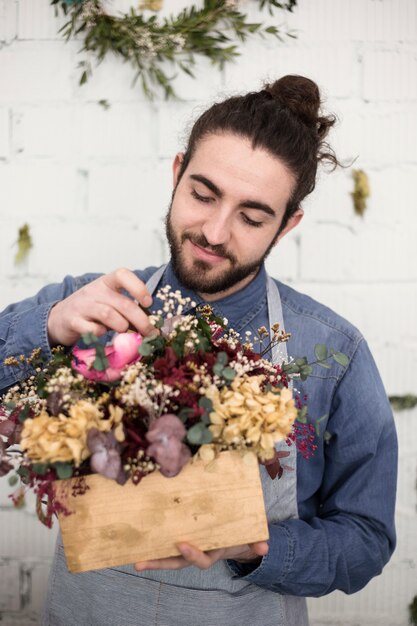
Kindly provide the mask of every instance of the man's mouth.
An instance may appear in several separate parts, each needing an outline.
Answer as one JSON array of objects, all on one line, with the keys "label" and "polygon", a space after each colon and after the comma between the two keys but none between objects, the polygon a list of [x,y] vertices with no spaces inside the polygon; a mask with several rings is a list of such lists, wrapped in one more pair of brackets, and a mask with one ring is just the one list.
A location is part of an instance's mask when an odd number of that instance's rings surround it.
[{"label": "man's mouth", "polygon": [[215,264],[224,261],[227,257],[224,256],[211,251],[208,249],[195,243],[190,239],[189,240],[190,246],[194,256],[200,260],[210,263]]}]

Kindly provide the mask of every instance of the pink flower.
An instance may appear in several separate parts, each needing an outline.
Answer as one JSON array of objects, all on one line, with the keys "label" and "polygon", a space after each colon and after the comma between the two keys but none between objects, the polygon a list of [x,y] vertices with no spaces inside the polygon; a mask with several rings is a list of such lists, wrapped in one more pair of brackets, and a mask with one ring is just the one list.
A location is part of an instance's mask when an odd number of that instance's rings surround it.
[{"label": "pink flower", "polygon": [[150,427],[145,437],[152,443],[147,449],[147,454],[155,459],[160,466],[160,472],[167,477],[172,477],[178,474],[191,457],[191,451],[182,441],[186,433],[184,425],[178,417],[172,414],[167,414],[155,420]]},{"label": "pink flower", "polygon": [[122,467],[122,463],[120,455],[118,443],[114,436],[113,432],[104,433],[95,428],[88,430],[87,441],[87,445],[92,454],[90,458],[90,466],[92,470],[110,479],[116,480],[120,484],[124,484],[127,479]]},{"label": "pink flower", "polygon": [[125,366],[137,362],[141,357],[137,350],[142,342],[142,334],[130,332],[115,335],[111,344],[104,347],[104,352],[108,362],[108,367],[103,371],[94,370],[93,366],[96,356],[96,348],[82,349],[75,346],[72,351],[75,358],[72,360],[72,368],[88,379],[93,380],[114,381],[120,379],[122,370]]}]

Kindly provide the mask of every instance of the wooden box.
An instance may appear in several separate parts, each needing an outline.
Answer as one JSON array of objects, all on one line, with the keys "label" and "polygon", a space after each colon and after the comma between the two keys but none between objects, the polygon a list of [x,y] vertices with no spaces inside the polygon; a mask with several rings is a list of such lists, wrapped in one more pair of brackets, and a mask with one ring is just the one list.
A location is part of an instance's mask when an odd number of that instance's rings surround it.
[{"label": "wooden box", "polygon": [[86,481],[90,488],[85,494],[73,497],[71,487],[71,481],[56,481],[55,486],[58,498],[72,512],[69,516],[59,515],[59,519],[68,568],[73,573],[114,566],[146,560],[178,555],[177,541],[187,541],[204,551],[218,548],[244,544],[268,539],[268,532],[258,462],[253,455],[243,458],[236,452],[223,452],[206,468],[200,460],[188,464],[176,478],[165,478],[158,472],[148,475],[137,486],[129,482],[122,486],[99,475],[87,476]]}]

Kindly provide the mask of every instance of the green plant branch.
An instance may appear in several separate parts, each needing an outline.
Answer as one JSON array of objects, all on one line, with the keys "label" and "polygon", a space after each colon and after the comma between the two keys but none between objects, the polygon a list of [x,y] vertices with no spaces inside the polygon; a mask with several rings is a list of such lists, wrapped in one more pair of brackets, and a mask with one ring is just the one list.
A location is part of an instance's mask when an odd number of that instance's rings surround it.
[{"label": "green plant branch", "polygon": [[[148,17],[132,8],[130,12],[117,17],[106,14],[101,0],[51,0],[51,5],[70,18],[60,30],[67,41],[79,35],[83,37],[82,51],[94,55],[100,64],[110,52],[134,66],[134,84],[140,77],[145,94],[151,98],[155,95],[154,87],[161,87],[166,98],[175,96],[172,84],[177,69],[193,76],[192,68],[198,55],[205,57],[221,69],[240,54],[236,39],[243,44],[251,35],[282,37],[279,28],[273,25],[265,26],[259,22],[249,22],[246,15],[237,8],[235,3],[225,0],[205,0],[202,8],[198,9],[193,5],[184,9],[177,15],[160,19],[154,14]],[[298,1],[279,2],[275,0],[255,0],[261,9],[268,8],[271,15],[275,9],[292,11]],[[80,63],[82,70],[80,84],[85,84],[92,72],[91,65],[85,60]],[[170,76],[164,66],[166,62],[171,64],[174,71]],[[293,37],[288,31],[286,36]]]}]

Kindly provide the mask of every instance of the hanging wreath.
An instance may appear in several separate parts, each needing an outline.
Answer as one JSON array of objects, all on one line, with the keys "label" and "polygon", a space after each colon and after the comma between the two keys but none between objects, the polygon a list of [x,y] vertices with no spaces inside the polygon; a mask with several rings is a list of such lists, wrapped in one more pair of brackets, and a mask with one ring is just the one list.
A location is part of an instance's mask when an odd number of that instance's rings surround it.
[{"label": "hanging wreath", "polygon": [[[193,5],[181,11],[178,15],[158,19],[155,12],[161,8],[162,0],[143,0],[140,8],[154,11],[150,15],[133,9],[117,17],[106,12],[103,0],[51,0],[51,4],[71,19],[60,29],[67,41],[78,34],[83,36],[83,46],[81,51],[93,54],[99,62],[103,61],[108,53],[113,53],[132,65],[135,71],[134,84],[139,78],[146,96],[153,97],[156,87],[162,87],[166,99],[175,95],[172,84],[176,74],[168,75],[167,62],[194,77],[192,70],[196,55],[202,55],[209,58],[213,64],[221,68],[239,54],[237,41],[244,42],[251,34],[268,35],[283,39],[278,26],[249,22],[246,15],[238,9],[238,0],[204,0],[202,8],[198,9]],[[275,8],[292,11],[298,0],[255,0],[261,9],[268,8],[271,15]],[[92,72],[91,63],[82,60],[80,84],[85,84]],[[289,31],[285,36],[294,37]]]}]

